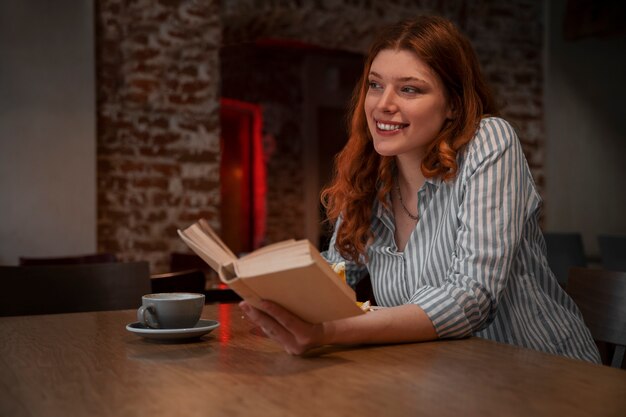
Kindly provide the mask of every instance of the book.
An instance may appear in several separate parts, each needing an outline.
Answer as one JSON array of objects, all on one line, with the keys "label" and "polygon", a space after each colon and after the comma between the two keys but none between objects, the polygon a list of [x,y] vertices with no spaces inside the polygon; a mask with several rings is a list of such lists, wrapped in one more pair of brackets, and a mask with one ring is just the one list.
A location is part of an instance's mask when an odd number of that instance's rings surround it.
[{"label": "book", "polygon": [[275,302],[308,322],[319,323],[364,314],[364,311],[357,305],[355,291],[342,280],[314,246],[307,240],[287,240],[260,248],[239,258],[233,253],[213,230],[205,219],[201,219],[190,226],[178,232],[183,241],[214,270],[218,273],[220,279],[241,297],[253,306],[258,307],[262,299]]}]

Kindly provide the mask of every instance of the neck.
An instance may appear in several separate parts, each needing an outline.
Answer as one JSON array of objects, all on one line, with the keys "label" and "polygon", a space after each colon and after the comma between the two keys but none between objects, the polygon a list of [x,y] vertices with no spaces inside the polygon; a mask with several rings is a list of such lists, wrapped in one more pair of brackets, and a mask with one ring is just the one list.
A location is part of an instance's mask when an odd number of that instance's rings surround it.
[{"label": "neck", "polygon": [[416,157],[405,155],[400,155],[396,157],[397,174],[398,178],[398,184],[405,193],[407,195],[415,195],[424,183],[425,178],[421,170],[422,157]]}]

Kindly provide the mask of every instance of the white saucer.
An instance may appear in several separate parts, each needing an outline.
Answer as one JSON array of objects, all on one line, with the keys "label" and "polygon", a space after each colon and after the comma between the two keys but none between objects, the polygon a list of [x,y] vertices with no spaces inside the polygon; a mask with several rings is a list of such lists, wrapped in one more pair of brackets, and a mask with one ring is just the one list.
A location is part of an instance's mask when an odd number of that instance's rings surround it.
[{"label": "white saucer", "polygon": [[131,332],[143,337],[153,339],[167,340],[196,338],[208,333],[220,325],[219,321],[200,319],[196,325],[191,328],[169,329],[152,329],[139,322],[134,322],[127,325],[126,329]]}]

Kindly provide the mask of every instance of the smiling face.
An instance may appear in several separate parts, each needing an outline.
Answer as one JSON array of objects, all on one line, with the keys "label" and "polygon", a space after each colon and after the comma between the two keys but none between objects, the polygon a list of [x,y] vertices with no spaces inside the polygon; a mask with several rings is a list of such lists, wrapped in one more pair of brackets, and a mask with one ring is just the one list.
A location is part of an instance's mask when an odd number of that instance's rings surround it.
[{"label": "smiling face", "polygon": [[427,145],[433,141],[441,130],[446,120],[452,117],[443,85],[438,75],[424,62],[413,53],[405,50],[383,49],[373,60],[368,78],[369,86],[365,99],[364,108],[369,129],[373,138],[374,148],[382,156],[395,156],[410,153],[423,157]]}]

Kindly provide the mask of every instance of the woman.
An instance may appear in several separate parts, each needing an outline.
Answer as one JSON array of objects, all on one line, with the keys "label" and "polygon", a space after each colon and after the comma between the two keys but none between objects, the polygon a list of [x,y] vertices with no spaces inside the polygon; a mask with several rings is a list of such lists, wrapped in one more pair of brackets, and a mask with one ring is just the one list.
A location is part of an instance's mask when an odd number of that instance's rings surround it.
[{"label": "woman", "polygon": [[465,337],[471,335],[598,363],[599,353],[573,301],[562,291],[546,263],[544,241],[537,221],[540,201],[515,131],[502,119],[493,116],[498,112],[469,41],[446,19],[435,17],[421,17],[393,25],[383,31],[370,49],[361,80],[355,91],[349,141],[337,159],[335,181],[321,195],[335,229],[326,257],[329,262],[345,261],[348,280],[353,285],[369,271],[378,305],[390,307],[361,316],[314,325],[303,321],[270,301],[258,310],[243,302],[241,308],[289,353],[297,354],[323,344],[390,343]]}]

